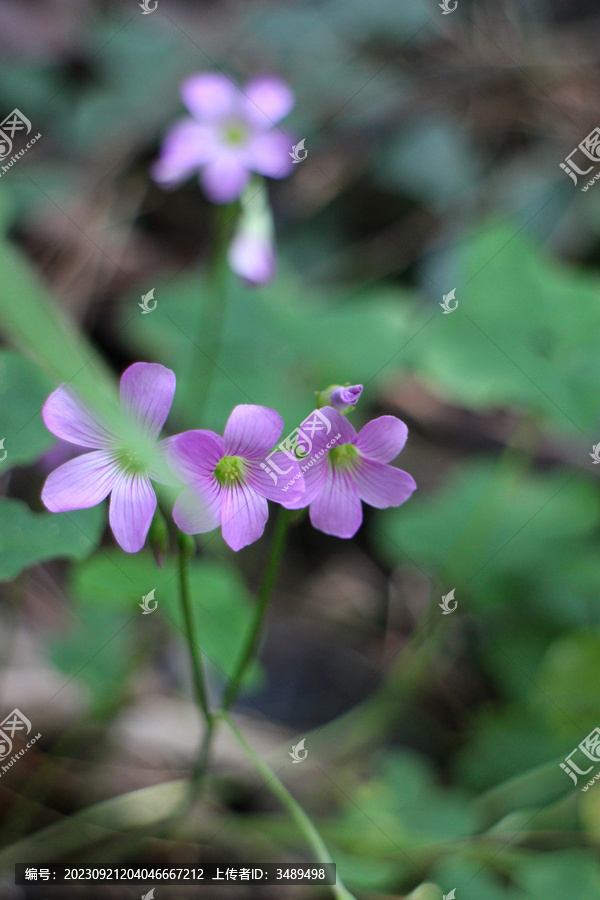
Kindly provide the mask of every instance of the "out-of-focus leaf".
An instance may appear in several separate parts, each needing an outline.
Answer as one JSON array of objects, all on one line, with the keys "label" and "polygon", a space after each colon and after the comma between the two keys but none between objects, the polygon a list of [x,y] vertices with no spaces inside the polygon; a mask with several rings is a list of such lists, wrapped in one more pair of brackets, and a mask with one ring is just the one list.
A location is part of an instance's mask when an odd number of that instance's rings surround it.
[{"label": "out-of-focus leaf", "polygon": [[32,512],[24,502],[3,497],[0,501],[0,580],[11,580],[25,569],[39,562],[51,559],[64,558],[80,561],[89,556],[99,544],[105,524],[105,512],[102,506],[89,509],[57,514]]},{"label": "out-of-focus leaf", "polygon": [[34,462],[55,440],[45,427],[41,415],[41,409],[45,400],[53,387],[52,382],[28,359],[14,352],[0,351],[0,438],[5,439],[4,447],[8,456],[0,465],[0,472],[14,466]]},{"label": "out-of-focus leaf", "polygon": [[502,405],[520,407],[551,422],[553,426],[577,436],[597,426],[600,365],[596,336],[600,329],[599,278],[561,263],[543,253],[533,241],[525,237],[521,225],[492,224],[481,227],[450,253],[451,269],[458,272],[456,288],[457,310],[432,322],[419,342],[418,370],[425,375],[439,395],[481,411]]},{"label": "out-of-focus leaf", "polygon": [[[184,621],[179,602],[177,568],[174,561],[168,560],[162,569],[158,569],[152,556],[146,552],[128,556],[114,549],[97,556],[73,571],[72,588],[74,594],[85,608],[100,608],[143,616],[139,606],[144,596],[154,589],[154,599],[158,604],[156,611],[151,614],[153,622],[158,617],[180,637],[185,635]],[[193,561],[189,566],[190,586],[198,640],[207,659],[221,676],[230,675],[243,643],[251,617],[251,601],[247,591],[234,568],[202,559]]]}]

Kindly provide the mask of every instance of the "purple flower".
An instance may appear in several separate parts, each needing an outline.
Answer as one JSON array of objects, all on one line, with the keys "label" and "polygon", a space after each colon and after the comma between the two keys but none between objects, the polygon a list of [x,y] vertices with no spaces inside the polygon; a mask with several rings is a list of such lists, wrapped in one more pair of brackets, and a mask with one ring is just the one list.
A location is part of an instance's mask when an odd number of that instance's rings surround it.
[{"label": "purple flower", "polygon": [[363,385],[353,385],[355,386],[341,387],[341,386],[333,390],[331,394],[331,405],[339,411],[343,411],[356,404],[363,390]]},{"label": "purple flower", "polygon": [[276,252],[273,242],[266,237],[256,236],[240,232],[234,238],[228,252],[228,262],[231,270],[250,285],[258,286],[266,284],[273,279],[276,269]]},{"label": "purple flower", "polygon": [[324,533],[342,538],[352,538],[362,523],[362,501],[379,509],[400,505],[408,499],[416,488],[415,480],[407,472],[388,465],[404,447],[408,433],[407,426],[395,416],[382,416],[367,423],[358,434],[345,417],[331,406],[318,411],[332,424],[329,432],[319,431],[314,435],[309,453],[300,463],[305,482],[305,494],[290,507],[301,508],[308,505],[312,525]]},{"label": "purple flower", "polygon": [[156,181],[167,186],[175,185],[185,180],[195,171],[199,171],[201,184],[207,197],[216,204],[229,203],[239,198],[252,172],[274,178],[282,178],[290,174],[293,164],[289,154],[292,143],[292,137],[275,126],[294,106],[294,95],[285,82],[273,76],[263,76],[252,79],[242,90],[228,76],[218,73],[207,73],[192,76],[182,83],[181,96],[192,117],[180,120],[166,135],[159,158],[153,167],[152,174]]},{"label": "purple flower", "polygon": [[[80,447],[98,448],[66,462],[48,476],[42,492],[42,501],[52,513],[94,507],[111,494],[109,521],[116,540],[125,552],[138,552],[143,546],[158,502],[149,475],[158,480],[135,450],[128,449],[118,434],[95,416],[62,386],[52,393],[44,405],[42,415],[47,428],[56,436]],[[122,406],[150,442],[155,443],[171,407],[177,381],[174,373],[161,365],[140,362],[130,366],[121,376],[120,389]],[[164,441],[157,444],[159,451],[168,443]]]},{"label": "purple flower", "polygon": [[[188,486],[175,503],[173,518],[182,531],[191,534],[207,532],[221,526],[223,538],[232,549],[236,551],[255,541],[262,535],[268,516],[267,498],[288,506],[298,502],[304,491],[304,484],[298,463],[291,461],[284,452],[269,453],[282,432],[283,420],[275,410],[255,405],[237,405],[231,414],[222,437],[213,432],[205,430],[189,431],[172,438],[167,454],[170,466]],[[294,482],[292,489],[284,493],[282,484],[274,484],[267,473],[264,461],[268,454],[273,461],[287,464],[286,472]]]}]

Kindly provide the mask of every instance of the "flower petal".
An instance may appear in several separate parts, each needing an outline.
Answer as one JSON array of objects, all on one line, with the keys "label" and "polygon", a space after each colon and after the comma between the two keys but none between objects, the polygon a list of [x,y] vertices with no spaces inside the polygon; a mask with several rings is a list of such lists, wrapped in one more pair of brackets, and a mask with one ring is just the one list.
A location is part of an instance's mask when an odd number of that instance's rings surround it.
[{"label": "flower petal", "polygon": [[213,486],[201,491],[188,488],[176,500],[173,511],[173,518],[177,526],[186,533],[191,534],[204,533],[218,528],[221,522],[221,516],[222,488],[215,482]]},{"label": "flower petal", "polygon": [[238,154],[230,153],[224,153],[218,158],[213,160],[203,167],[200,174],[200,181],[203,189],[208,199],[217,204],[223,204],[232,202],[239,198],[249,180],[250,174],[248,169],[241,160]]},{"label": "flower petal", "polygon": [[273,279],[276,269],[276,253],[272,241],[261,237],[241,232],[234,237],[228,251],[228,265],[234,273],[252,285],[265,285]]},{"label": "flower petal", "polygon": [[326,477],[322,483],[320,492],[310,506],[309,513],[312,526],[327,534],[342,538],[350,538],[354,536],[360,527],[363,518],[362,507],[357,488],[351,474],[347,471],[329,468]]},{"label": "flower petal", "polygon": [[42,502],[52,513],[92,507],[103,501],[111,491],[118,477],[119,468],[112,455],[103,451],[96,451],[76,457],[63,464],[48,476],[42,492]]},{"label": "flower petal", "polygon": [[194,117],[200,121],[217,121],[233,114],[239,109],[242,95],[240,90],[233,80],[226,75],[214,72],[193,75],[184,81],[181,87],[181,97],[183,102]]},{"label": "flower petal", "polygon": [[186,119],[174,125],[167,134],[164,140],[159,157],[152,166],[151,173],[154,180],[163,185],[174,185],[184,180],[201,166],[213,159],[218,150],[218,144],[215,138],[214,129],[200,124],[191,119]]},{"label": "flower petal", "polygon": [[263,533],[268,516],[268,505],[266,499],[258,494],[249,486],[239,484],[223,491],[223,500],[221,510],[221,518],[222,534],[225,541],[233,550],[237,551],[260,538]]},{"label": "flower petal", "polygon": [[405,471],[380,463],[362,459],[352,473],[361,499],[371,506],[381,509],[393,506],[399,506],[409,498],[417,486],[411,475]]},{"label": "flower petal", "polygon": [[110,525],[116,540],[123,550],[130,553],[137,552],[143,547],[153,517],[157,502],[155,493],[149,479],[142,475],[121,474],[118,478],[111,494],[109,517]]},{"label": "flower petal", "polygon": [[235,407],[230,416],[226,425],[223,438],[224,444],[224,456],[239,455],[249,459],[259,459],[267,455],[276,443],[283,429],[283,419],[275,410],[263,406],[248,404],[243,404]]},{"label": "flower petal", "polygon": [[42,414],[45,425],[54,435],[71,443],[79,446],[91,448],[108,448],[114,444],[114,436],[109,429],[96,419],[92,413],[63,385],[53,392],[46,401],[42,410]]},{"label": "flower petal", "polygon": [[244,109],[247,119],[260,128],[268,128],[278,122],[290,112],[295,103],[295,97],[290,87],[281,79],[275,76],[263,75],[250,80],[243,88],[243,101]]},{"label": "flower petal", "polygon": [[300,509],[304,508],[312,503],[322,491],[324,487],[324,483],[327,478],[329,469],[325,455],[318,459],[310,458],[306,458],[300,461],[301,471],[303,475],[305,488],[304,492],[297,497],[291,498],[284,501],[280,501],[283,506],[290,509]]},{"label": "flower petal", "polygon": [[250,169],[259,174],[273,178],[283,178],[288,176],[295,167],[290,154],[293,143],[292,136],[284,132],[273,130],[269,132],[254,135],[249,141],[244,151],[244,161]]},{"label": "flower petal", "polygon": [[388,463],[398,455],[406,443],[408,432],[407,425],[395,416],[386,415],[375,419],[366,424],[360,432],[356,441],[356,446],[366,458],[382,463]]},{"label": "flower petal", "polygon": [[299,462],[291,459],[284,452],[277,452],[269,455],[265,462],[251,461],[247,465],[246,481],[259,495],[279,503],[289,508],[289,504],[295,504],[304,494],[305,490],[304,479],[300,467]]},{"label": "flower petal", "polygon": [[189,484],[203,489],[210,488],[215,481],[214,474],[214,469],[224,455],[224,447],[223,438],[211,431],[205,430],[192,430],[177,435],[170,439],[167,451],[167,460],[174,473],[180,477],[185,484]]},{"label": "flower petal", "polygon": [[139,362],[132,365],[123,373],[120,383],[120,390],[122,405],[150,438],[155,439],[162,429],[172,405],[176,384],[175,374],[169,369],[159,364]]},{"label": "flower petal", "polygon": [[325,407],[317,409],[304,419],[299,428],[297,438],[299,447],[312,457],[329,449],[333,446],[339,446],[346,443],[354,443],[357,437],[356,432],[352,425],[348,422],[347,418],[332,407]]}]

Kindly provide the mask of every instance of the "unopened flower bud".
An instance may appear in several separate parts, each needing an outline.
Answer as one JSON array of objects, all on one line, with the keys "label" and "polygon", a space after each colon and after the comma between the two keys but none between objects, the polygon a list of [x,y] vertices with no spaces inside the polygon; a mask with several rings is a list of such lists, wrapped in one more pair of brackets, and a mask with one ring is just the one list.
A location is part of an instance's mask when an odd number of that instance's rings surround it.
[{"label": "unopened flower bud", "polygon": [[356,404],[363,390],[363,385],[352,385],[346,384],[345,386],[337,385],[332,385],[317,394],[317,404],[319,408],[326,406],[331,406],[343,413]]},{"label": "unopened flower bud", "polygon": [[194,557],[196,553],[196,544],[194,539],[192,536],[181,531],[178,531],[177,536],[177,542],[178,548],[186,560],[188,560]]},{"label": "unopened flower bud", "polygon": [[266,189],[262,181],[254,178],[242,197],[241,210],[234,237],[228,251],[228,262],[231,270],[245,281],[248,285],[258,286],[266,284],[272,280],[276,271],[276,252],[274,240],[274,227]]},{"label": "unopened flower bud", "polygon": [[148,539],[157,564],[159,568],[163,567],[164,561],[168,548],[168,529],[165,519],[157,505],[148,534]]}]

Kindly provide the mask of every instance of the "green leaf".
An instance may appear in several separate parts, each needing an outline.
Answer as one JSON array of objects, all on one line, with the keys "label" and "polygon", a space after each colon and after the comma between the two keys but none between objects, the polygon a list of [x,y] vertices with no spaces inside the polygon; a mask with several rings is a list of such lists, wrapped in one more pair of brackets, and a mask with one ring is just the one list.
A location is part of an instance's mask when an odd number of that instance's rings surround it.
[{"label": "green leaf", "polygon": [[30,360],[16,353],[8,351],[0,351],[0,439],[5,439],[4,448],[7,453],[6,460],[0,464],[0,472],[16,465],[32,463],[40,457],[51,445],[55,439],[45,427],[41,414],[43,404],[54,386]]},{"label": "green leaf", "polygon": [[[266,290],[250,291],[233,278],[229,278],[224,333],[217,373],[202,425],[221,431],[234,405],[242,403],[255,403],[275,408],[284,418],[288,432],[295,428],[314,406],[314,393],[331,383],[357,383],[371,381],[370,391],[390,377],[399,364],[399,351],[416,330],[407,295],[399,291],[369,292],[343,304],[304,295],[300,287],[282,276]],[[171,282],[163,298],[161,288],[155,289],[159,307],[151,314],[132,321],[130,313],[139,297],[128,304],[124,326],[131,342],[143,354],[158,358],[175,370],[180,383],[187,383],[193,354],[203,351],[202,315],[206,305],[214,302],[203,276],[197,273]],[[195,401],[184,407],[184,391],[177,390],[173,413],[183,424],[198,427]]]},{"label": "green leaf", "polygon": [[[72,570],[72,592],[84,606],[120,611],[142,615],[139,605],[146,594],[153,590],[158,606],[152,617],[159,619],[181,637],[185,636],[184,621],[180,608],[177,567],[173,560],[167,560],[163,568],[158,569],[152,556],[147,553],[128,555],[115,550],[109,550]],[[222,676],[231,674],[249,624],[252,610],[250,597],[236,570],[201,558],[192,562],[189,567],[190,583],[197,638],[207,660]]]},{"label": "green leaf", "polygon": [[105,525],[105,512],[102,506],[65,513],[34,513],[22,501],[5,498],[0,500],[0,580],[12,580],[25,569],[41,561],[58,558],[64,558],[80,561],[86,559],[99,544]]},{"label": "green leaf", "polygon": [[558,262],[545,253],[514,224],[494,223],[482,226],[449,254],[448,270],[456,273],[448,289],[456,286],[459,306],[453,314],[432,320],[419,344],[420,357],[417,367],[441,396],[478,410],[515,405],[549,421],[556,427],[576,435],[597,425],[597,390],[600,368],[596,337],[600,328],[598,277]]}]

